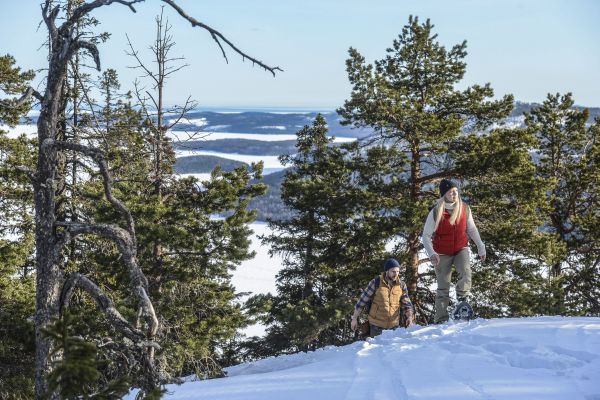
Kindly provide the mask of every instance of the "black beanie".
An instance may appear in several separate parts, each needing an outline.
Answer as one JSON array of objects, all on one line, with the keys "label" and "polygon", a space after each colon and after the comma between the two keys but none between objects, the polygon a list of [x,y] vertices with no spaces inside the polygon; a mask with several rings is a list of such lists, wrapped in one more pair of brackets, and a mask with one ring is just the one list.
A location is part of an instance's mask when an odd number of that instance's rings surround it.
[{"label": "black beanie", "polygon": [[387,260],[386,261],[384,265],[384,270],[386,273],[389,269],[397,267],[399,268],[400,266],[399,262],[396,260],[392,258],[391,258]]},{"label": "black beanie", "polygon": [[442,180],[439,185],[440,197],[443,197],[450,189],[458,187],[454,181],[446,179],[442,179]]}]

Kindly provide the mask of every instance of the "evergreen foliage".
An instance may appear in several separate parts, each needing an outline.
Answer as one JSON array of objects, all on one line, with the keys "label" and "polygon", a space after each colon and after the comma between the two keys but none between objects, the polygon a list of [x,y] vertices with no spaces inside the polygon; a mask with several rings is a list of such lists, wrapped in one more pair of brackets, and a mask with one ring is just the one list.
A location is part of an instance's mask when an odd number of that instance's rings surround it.
[{"label": "evergreen foliage", "polygon": [[95,344],[86,341],[83,337],[73,334],[72,330],[73,318],[69,313],[64,313],[55,323],[43,329],[43,333],[52,339],[55,343],[53,353],[56,359],[54,367],[48,378],[50,392],[58,394],[60,399],[68,400],[77,399],[102,400],[119,399],[129,392],[129,384],[124,377],[103,385],[99,383],[102,376],[99,371],[108,361],[98,359],[98,350]]},{"label": "evergreen foliage", "polygon": [[[343,119],[342,123],[362,127],[370,127],[376,130],[371,142],[393,148],[397,156],[395,161],[381,160],[396,166],[388,174],[375,168],[371,173],[369,191],[380,198],[379,203],[384,205],[384,213],[389,216],[385,225],[394,226],[389,238],[399,236],[394,254],[407,265],[406,279],[409,291],[416,308],[418,321],[426,322],[432,314],[432,297],[427,276],[419,273],[419,265],[428,260],[420,258],[422,228],[429,209],[438,197],[436,184],[441,178],[460,177],[450,151],[465,131],[481,131],[509,115],[513,102],[512,95],[493,102],[493,91],[489,84],[470,86],[463,90],[454,89],[466,72],[466,41],[448,50],[439,43],[429,20],[423,23],[411,16],[408,23],[387,51],[388,55],[372,64],[367,64],[364,57],[354,47],[349,50],[350,57],[346,64],[352,90],[350,97],[338,111]],[[388,158],[384,150],[381,155]]]},{"label": "evergreen foliage", "polygon": [[[17,138],[10,138],[0,128],[0,373],[0,398],[12,399],[29,398],[33,397],[34,354],[35,350],[33,317],[35,312],[35,277],[31,274],[34,269],[33,250],[34,246],[32,209],[33,193],[26,174],[15,167],[20,166],[34,167],[35,160],[32,154],[36,144],[22,135]],[[19,96],[24,92],[34,75],[31,71],[22,72],[16,65],[13,57],[8,55],[0,57],[0,92],[6,96]],[[0,124],[15,125],[25,116],[32,102],[15,107],[15,103],[8,100],[0,100]]]},{"label": "evergreen foliage", "polygon": [[[174,160],[171,144],[165,145],[166,155],[162,160],[160,199],[155,189],[156,176],[152,131],[148,121],[126,101],[118,101],[114,107],[104,106],[106,123],[102,146],[106,149],[115,183],[115,192],[125,201],[136,220],[138,244],[138,258],[149,281],[150,294],[160,317],[160,328],[158,334],[163,349],[159,356],[163,372],[172,379],[194,373],[201,377],[221,376],[224,364],[219,350],[247,321],[236,301],[237,296],[230,282],[231,272],[240,262],[254,255],[248,250],[250,230],[247,225],[255,219],[255,212],[247,210],[248,201],[265,192],[264,184],[250,182],[261,178],[262,165],[242,166],[228,172],[215,167],[210,179],[201,184],[194,178],[178,179],[173,172]],[[119,268],[118,256],[111,244],[99,240],[86,250],[82,268],[95,268],[112,291],[124,290],[127,278]],[[102,197],[102,181],[94,176],[85,186],[84,214],[98,222],[107,222],[117,217],[117,213]],[[128,373],[121,366],[115,365],[106,371],[108,377]],[[119,300],[125,314],[133,310],[128,311],[127,296]],[[162,251],[159,257],[155,251],[156,243],[160,243]],[[212,217],[222,214],[228,214],[223,220]]]},{"label": "evergreen foliage", "polygon": [[551,291],[546,313],[561,315],[597,315],[600,311],[599,295],[600,250],[597,227],[600,223],[600,119],[588,124],[589,113],[587,109],[576,109],[570,92],[562,96],[558,93],[548,95],[546,100],[538,107],[527,113],[525,121],[527,128],[531,129],[536,139],[536,176],[545,182],[549,189],[547,193],[548,212],[543,215],[544,221],[541,229],[553,238],[552,251],[543,261],[546,267]]},{"label": "evergreen foliage", "polygon": [[253,297],[248,304],[249,309],[259,313],[266,312],[262,319],[270,326],[262,348],[252,350],[260,352],[280,352],[311,349],[330,344],[343,344],[355,338],[349,327],[348,313],[353,309],[355,289],[378,273],[385,252],[383,231],[376,227],[377,214],[369,203],[369,198],[356,183],[355,172],[357,167],[353,155],[357,150],[356,145],[340,147],[330,146],[331,140],[327,138],[327,126],[324,118],[319,114],[311,126],[306,126],[298,132],[297,154],[279,157],[287,167],[281,190],[282,202],[295,212],[290,219],[268,221],[274,233],[263,238],[263,243],[271,245],[270,252],[284,255],[284,264],[277,277],[277,295]]}]

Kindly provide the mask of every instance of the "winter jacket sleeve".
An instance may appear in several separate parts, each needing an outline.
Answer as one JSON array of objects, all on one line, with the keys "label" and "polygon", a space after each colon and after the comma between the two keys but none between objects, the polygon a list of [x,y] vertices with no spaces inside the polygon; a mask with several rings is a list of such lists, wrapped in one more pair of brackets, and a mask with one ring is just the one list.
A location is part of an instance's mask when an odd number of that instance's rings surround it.
[{"label": "winter jacket sleeve", "polygon": [[400,317],[402,326],[407,327],[411,326],[414,322],[414,308],[412,303],[410,299],[406,283],[403,281],[401,282],[402,292],[402,296],[400,300],[401,304],[401,313]]},{"label": "winter jacket sleeve", "polygon": [[433,248],[432,237],[434,233],[435,226],[434,213],[434,208],[429,212],[423,231],[422,238],[422,242],[425,250],[428,256],[430,257],[437,254]]},{"label": "winter jacket sleeve", "polygon": [[468,235],[475,243],[477,247],[479,256],[483,256],[486,255],[486,251],[485,246],[481,239],[479,232],[475,224],[473,219],[472,212],[468,212],[467,225],[467,231]]},{"label": "winter jacket sleeve", "polygon": [[371,280],[368,285],[367,287],[362,293],[358,301],[355,306],[355,309],[360,310],[362,310],[366,305],[368,303],[371,301],[376,290],[376,278],[372,280]]}]

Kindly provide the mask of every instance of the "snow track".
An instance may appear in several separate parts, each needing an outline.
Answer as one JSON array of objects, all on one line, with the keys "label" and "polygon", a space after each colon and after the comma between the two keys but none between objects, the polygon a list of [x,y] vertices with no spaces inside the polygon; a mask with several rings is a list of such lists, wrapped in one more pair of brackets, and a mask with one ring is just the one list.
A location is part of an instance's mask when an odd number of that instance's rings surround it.
[{"label": "snow track", "polygon": [[368,400],[408,400],[412,399],[467,400],[471,399],[494,400],[564,400],[600,400],[600,318],[537,317],[533,318],[483,320],[387,331],[378,337],[340,347],[330,347],[313,352],[270,358],[229,368],[228,378],[188,382],[180,386],[170,385],[167,399],[256,400]]}]

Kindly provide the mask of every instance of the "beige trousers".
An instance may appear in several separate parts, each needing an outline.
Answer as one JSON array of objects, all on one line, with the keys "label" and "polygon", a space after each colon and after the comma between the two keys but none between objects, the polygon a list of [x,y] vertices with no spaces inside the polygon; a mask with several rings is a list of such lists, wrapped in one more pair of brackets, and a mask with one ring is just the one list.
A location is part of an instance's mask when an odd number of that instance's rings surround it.
[{"label": "beige trousers", "polygon": [[452,271],[452,266],[454,265],[458,274],[458,281],[456,287],[456,291],[457,297],[463,297],[468,296],[471,288],[471,279],[470,252],[468,248],[464,248],[454,256],[440,255],[440,262],[435,268],[437,283],[437,292],[435,306],[435,312],[434,323],[441,323],[447,321],[449,317],[447,309],[450,302],[449,293]]}]

